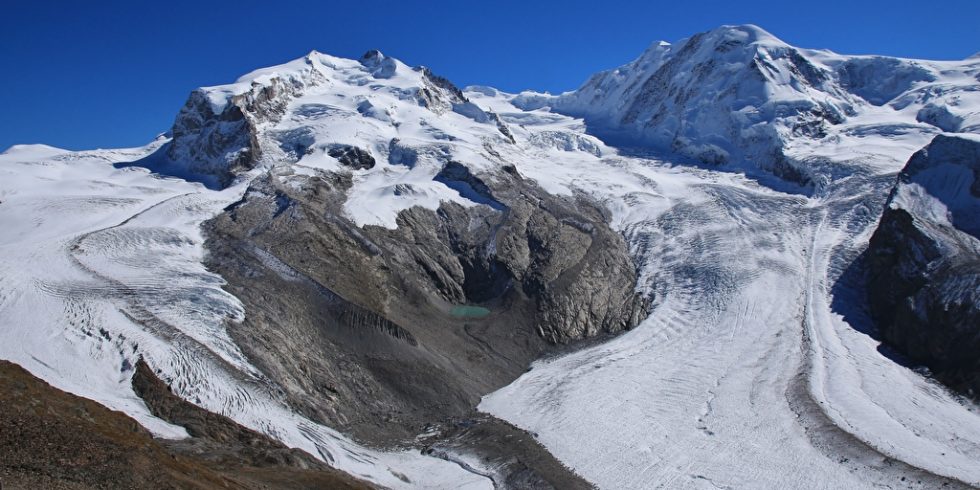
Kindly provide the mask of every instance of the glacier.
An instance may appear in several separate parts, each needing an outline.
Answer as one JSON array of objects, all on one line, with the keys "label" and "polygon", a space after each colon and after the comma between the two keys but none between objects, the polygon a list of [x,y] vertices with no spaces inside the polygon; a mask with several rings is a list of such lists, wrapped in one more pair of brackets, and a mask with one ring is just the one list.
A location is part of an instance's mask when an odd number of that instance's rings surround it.
[{"label": "glacier", "polygon": [[[938,134],[980,132],[980,59],[942,62],[840,54],[792,47],[755,26],[726,26],[678,42],[655,42],[635,62],[591,77],[581,88],[564,94],[506,93],[486,86],[457,89],[444,80],[375,51],[356,61],[315,52],[286,64],[252,72],[230,85],[200,88],[192,94],[171,131],[142,148],[75,152],[37,145],[15,146],[0,155],[0,356],[16,362],[53,385],[129,414],[159,437],[186,438],[186,431],[154,417],[128,384],[137,358],[145,358],[181,397],[319,457],[336,467],[386,488],[490,488],[494,483],[478,460],[453,461],[404,450],[371,449],[292,410],[272,381],[246,357],[228,334],[248,313],[218,275],[205,269],[202,224],[242,198],[252,180],[267,174],[290,186],[334,171],[351,175],[343,216],[360,227],[397,228],[400,212],[417,207],[434,210],[450,202],[465,207],[488,205],[472,193],[436,178],[448,160],[491,177],[509,164],[550,194],[588,196],[609,209],[611,227],[624,235],[638,274],[637,289],[654,307],[635,329],[594,345],[535,362],[520,379],[484,397],[477,408],[529,431],[563,463],[599,488],[923,488],[980,486],[980,420],[975,403],[885,356],[863,328],[869,321],[854,288],[841,278],[867,246],[899,169]],[[371,157],[372,165],[350,169],[338,158],[337,145],[354,145]]]}]

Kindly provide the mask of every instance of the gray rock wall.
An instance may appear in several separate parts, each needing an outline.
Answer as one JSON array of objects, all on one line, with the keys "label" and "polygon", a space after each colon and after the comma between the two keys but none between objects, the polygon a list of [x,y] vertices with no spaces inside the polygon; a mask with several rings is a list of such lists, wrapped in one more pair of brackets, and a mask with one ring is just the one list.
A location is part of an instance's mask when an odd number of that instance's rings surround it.
[{"label": "gray rock wall", "polygon": [[[229,281],[228,287],[246,306],[246,320],[229,332],[251,361],[282,389],[283,395],[297,411],[374,446],[417,445],[419,433],[456,434],[455,425],[472,418],[480,397],[514,380],[536,359],[571,342],[634,327],[647,313],[647,301],[635,292],[636,275],[623,238],[609,227],[605,210],[587,199],[550,196],[511,168],[496,175],[474,175],[462,164],[450,161],[436,179],[459,187],[484,204],[468,207],[446,202],[436,211],[415,207],[399,214],[397,229],[355,226],[339,212],[351,183],[349,173],[325,173],[300,184],[282,181],[275,170],[254,181],[243,199],[206,224],[208,266]],[[511,465],[529,478],[555,482],[580,481],[569,472],[552,473],[560,467],[543,448],[532,442],[527,457],[552,469]],[[491,460],[511,459],[508,447],[491,445],[477,451]],[[504,433],[511,430],[495,421],[480,423],[484,431]]]},{"label": "gray rock wall", "polygon": [[[938,222],[915,210],[910,204],[897,201],[898,187],[914,184],[918,174],[941,165],[970,165],[980,168],[980,161],[959,158],[953,155],[975,155],[980,143],[956,138],[940,136],[928,147],[914,156],[903,171],[870,243],[868,253],[870,306],[883,340],[908,357],[912,362],[925,365],[940,379],[952,387],[975,397],[980,393],[980,268],[980,240],[955,226],[955,207],[948,216],[954,218],[950,223]],[[975,181],[962,183],[965,188],[976,188]]]}]

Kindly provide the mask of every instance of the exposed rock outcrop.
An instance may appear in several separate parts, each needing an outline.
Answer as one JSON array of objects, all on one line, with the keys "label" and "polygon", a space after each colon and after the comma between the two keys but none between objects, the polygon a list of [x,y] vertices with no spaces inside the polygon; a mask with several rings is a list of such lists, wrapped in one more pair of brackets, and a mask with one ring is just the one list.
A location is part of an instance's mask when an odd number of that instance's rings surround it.
[{"label": "exposed rock outcrop", "polygon": [[505,122],[501,120],[497,114],[491,111],[486,111],[470,101],[459,88],[446,78],[434,74],[426,67],[421,67],[417,69],[422,75],[422,86],[418,92],[418,98],[419,104],[437,113],[441,113],[450,110],[482,123],[494,123],[499,131],[511,144],[516,142]]},{"label": "exposed rock outcrop", "polygon": [[[635,273],[621,236],[609,228],[604,211],[586,198],[556,198],[516,175],[503,172],[493,177],[474,175],[461,163],[449,162],[436,178],[483,204],[468,207],[446,202],[435,212],[416,207],[400,213],[398,228],[358,227],[343,217],[339,206],[350,183],[344,173],[327,173],[291,186],[272,173],[254,182],[244,200],[207,224],[210,267],[229,279],[229,289],[247,305],[246,324],[234,331],[251,358],[291,393],[295,402],[314,418],[348,429],[364,439],[390,441],[393,434],[413,438],[417,426],[473,407],[480,396],[514,378],[551,345],[619,331],[635,326],[646,313],[646,303],[635,291]],[[382,424],[390,434],[379,433]]]},{"label": "exposed rock outcrop", "polygon": [[[285,64],[254,72],[242,77],[234,84],[201,88],[193,91],[177,116],[171,130],[172,139],[166,152],[168,158],[191,173],[216,177],[221,187],[230,184],[237,175],[252,169],[263,161],[275,162],[283,157],[278,151],[297,153],[310,151],[309,135],[301,132],[270,132],[277,122],[290,115],[288,109],[291,102],[323,85],[333,83],[336,76],[354,76],[344,82],[360,84],[363,76],[368,75],[380,81],[390,79],[398,73],[413,72],[411,86],[394,88],[399,96],[440,115],[451,111],[483,124],[493,124],[506,141],[516,142],[506,123],[491,111],[486,111],[469,101],[455,85],[424,67],[410,68],[374,49],[360,58],[356,69],[346,65],[350,60],[340,60],[314,51],[305,57]],[[372,168],[373,162],[367,159],[359,147],[346,143],[331,145],[330,152],[344,164],[356,169]],[[394,122],[386,109],[377,107],[369,100],[363,99],[356,108],[360,114],[389,123]],[[329,105],[315,104],[295,111],[302,117],[317,118],[334,110]]]},{"label": "exposed rock outcrop", "polygon": [[375,160],[369,152],[355,146],[347,145],[337,145],[328,149],[328,154],[332,157],[337,159],[342,165],[355,170],[363,170],[373,168],[375,164]]},{"label": "exposed rock outcrop", "polygon": [[[243,200],[206,225],[209,266],[229,281],[228,289],[245,303],[246,321],[231,332],[250,360],[282,388],[298,412],[354,435],[359,440],[378,446],[409,444],[428,426],[468,417],[482,396],[514,380],[534,360],[560,344],[633,327],[646,315],[646,301],[635,292],[635,273],[622,237],[609,228],[604,210],[588,199],[551,196],[513,171],[491,175],[473,174],[464,164],[450,161],[435,178],[481,204],[469,206],[446,202],[435,212],[417,206],[399,214],[396,229],[373,226],[359,227],[342,216],[341,204],[350,185],[350,174],[326,172],[308,180],[272,172],[254,182]],[[484,457],[506,459],[506,449],[494,446],[499,453]]]},{"label": "exposed rock outcrop", "polygon": [[869,293],[872,310],[883,339],[917,363],[927,365],[937,377],[950,385],[975,397],[980,393],[980,286],[980,143],[980,138],[941,135],[925,148],[914,155],[899,176],[878,227],[870,241],[868,263],[870,270]]},{"label": "exposed rock outcrop", "polygon": [[485,414],[477,414],[472,419],[462,420],[446,427],[432,428],[439,433],[430,439],[422,450],[424,454],[467,465],[467,461],[476,461],[481,471],[493,481],[495,488],[508,489],[562,490],[591,489],[595,487],[570,471],[543,449],[532,434]]},{"label": "exposed rock outcrop", "polygon": [[325,78],[316,68],[314,58],[310,55],[303,59],[306,65],[297,71],[272,76],[261,82],[240,82],[221,91],[202,89],[194,90],[177,116],[171,130],[173,139],[167,152],[169,158],[186,166],[192,172],[216,176],[222,184],[228,184],[235,175],[253,168],[262,156],[263,149],[260,142],[258,124],[278,121],[285,113],[287,104],[306,87],[322,83]]}]

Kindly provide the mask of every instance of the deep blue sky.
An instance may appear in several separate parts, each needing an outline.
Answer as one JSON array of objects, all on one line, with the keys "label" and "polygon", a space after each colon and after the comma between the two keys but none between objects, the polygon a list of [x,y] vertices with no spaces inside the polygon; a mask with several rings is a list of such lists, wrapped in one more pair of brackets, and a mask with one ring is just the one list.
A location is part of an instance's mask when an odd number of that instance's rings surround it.
[{"label": "deep blue sky", "polygon": [[373,47],[413,65],[424,64],[462,86],[481,83],[512,91],[529,88],[558,92],[574,88],[592,73],[635,59],[654,39],[673,41],[723,24],[756,23],[791,44],[809,48],[827,48],[846,54],[877,54],[936,59],[961,59],[980,50],[980,0],[887,1],[867,0],[779,1],[640,1],[632,2],[563,0],[382,2],[366,0],[351,2],[230,1],[100,2],[3,0],[0,17],[0,151],[15,143],[44,143],[72,149],[142,145],[168,128],[189,91],[198,86],[228,83],[250,70],[298,58],[312,49],[344,57],[356,57]]}]

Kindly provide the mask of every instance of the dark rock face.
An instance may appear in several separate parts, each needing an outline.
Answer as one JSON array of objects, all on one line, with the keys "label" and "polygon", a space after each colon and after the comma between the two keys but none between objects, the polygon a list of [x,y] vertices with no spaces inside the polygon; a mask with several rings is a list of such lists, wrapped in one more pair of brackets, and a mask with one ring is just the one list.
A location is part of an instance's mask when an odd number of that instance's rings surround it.
[{"label": "dark rock face", "polygon": [[[274,124],[285,117],[289,103],[310,87],[314,87],[324,82],[324,74],[313,68],[314,60],[308,55],[305,69],[276,76],[252,85],[238,93],[228,94],[201,89],[193,91],[177,116],[171,130],[172,140],[167,149],[167,157],[192,173],[217,177],[221,186],[229,185],[235,177],[256,167],[264,156],[263,141],[269,139],[258,126]],[[468,100],[458,87],[424,67],[418,67],[422,81],[415,94],[418,104],[437,114],[453,111],[481,123],[494,124],[507,141],[514,143],[515,139],[504,121],[492,112],[485,111]],[[330,155],[341,160],[342,164],[355,169],[371,169],[375,163],[371,154],[354,146],[341,144],[329,149]],[[392,78],[397,68],[396,62],[377,51],[370,51],[361,58],[362,65],[377,79]],[[266,144],[278,143],[282,151],[298,156],[309,150],[310,136],[301,131],[275,135]],[[358,110],[367,115],[377,110],[366,101]],[[304,111],[316,111],[324,108],[308,107]]]},{"label": "dark rock face", "polygon": [[[400,213],[397,229],[358,227],[340,215],[351,175],[328,172],[297,185],[270,173],[254,182],[243,200],[206,224],[209,267],[229,281],[228,289],[246,304],[246,321],[230,333],[251,361],[283,388],[290,403],[302,414],[351,434],[360,441],[379,446],[413,444],[424,428],[470,417],[480,397],[514,380],[535,360],[559,344],[631,328],[644,317],[648,305],[635,291],[635,273],[622,237],[608,227],[605,211],[585,198],[552,197],[514,171],[477,176],[461,163],[449,162],[436,178],[481,204],[469,207],[445,202],[436,212],[416,207]],[[532,450],[547,455],[542,446]]]},{"label": "dark rock face", "polygon": [[228,105],[220,114],[215,114],[206,94],[200,91],[195,91],[190,96],[178,116],[172,128],[173,140],[168,150],[168,156],[173,160],[187,160],[190,164],[189,169],[194,172],[218,176],[221,180],[227,180],[238,171],[250,168],[258,158],[259,148],[256,139],[253,123],[248,119],[240,106],[235,104]]},{"label": "dark rock face", "polygon": [[370,153],[357,147],[348,145],[337,145],[330,148],[328,151],[329,156],[335,158],[343,165],[352,169],[361,170],[373,168],[376,162]]},{"label": "dark rock face", "polygon": [[495,488],[516,489],[564,490],[589,489],[594,487],[571,472],[540,447],[532,434],[484,414],[468,420],[443,428],[436,441],[428,443],[422,450],[424,454],[463,464],[462,455],[480,454],[481,467],[492,469],[485,474],[492,480]]},{"label": "dark rock face", "polygon": [[[360,424],[374,427],[361,436],[368,440],[380,421],[391,427],[392,418],[406,423],[404,435],[414,435],[413,425],[424,423],[437,414],[469,410],[480,396],[512,380],[551,345],[632,328],[646,313],[646,302],[634,292],[635,274],[622,237],[608,227],[603,210],[584,199],[554,198],[519,177],[504,172],[493,182],[472,174],[464,165],[452,161],[436,177],[482,205],[467,208],[456,204],[444,204],[436,213],[416,207],[400,214],[396,230],[374,227],[358,228],[339,214],[350,177],[335,173],[306,181],[302,189],[281,184],[271,174],[255,182],[243,201],[207,224],[210,265],[231,283],[229,289],[247,305],[246,326],[235,330],[265,371],[294,391],[297,402],[319,419],[355,431]],[[452,312],[460,305],[476,305],[491,311],[485,318],[460,317]]]},{"label": "dark rock face", "polygon": [[[976,190],[980,165],[980,142],[938,135],[931,144],[914,156],[901,174],[877,229],[870,242],[868,253],[869,277],[869,295],[872,311],[883,339],[914,361],[926,365],[940,379],[954,388],[976,397],[980,392],[980,302],[980,242],[972,221],[973,207],[955,205],[971,196],[980,197]],[[948,203],[948,220],[937,220],[916,207],[903,188],[912,186],[938,194]],[[933,186],[951,177],[974,179],[955,183],[969,195],[944,196]],[[930,174],[940,170],[945,173],[939,175]]]},{"label": "dark rock face", "polygon": [[[290,101],[301,93],[304,88],[322,83],[322,76],[316,70],[308,69],[300,74],[287,77],[275,77],[262,84],[254,84],[242,93],[229,96],[219,104],[214,103],[205,89],[194,90],[177,116],[171,130],[173,138],[167,152],[169,159],[187,166],[191,172],[216,176],[225,186],[239,173],[252,169],[263,155],[257,126],[258,122],[274,123],[282,118]],[[313,63],[308,57],[307,64]]]}]

